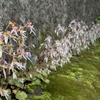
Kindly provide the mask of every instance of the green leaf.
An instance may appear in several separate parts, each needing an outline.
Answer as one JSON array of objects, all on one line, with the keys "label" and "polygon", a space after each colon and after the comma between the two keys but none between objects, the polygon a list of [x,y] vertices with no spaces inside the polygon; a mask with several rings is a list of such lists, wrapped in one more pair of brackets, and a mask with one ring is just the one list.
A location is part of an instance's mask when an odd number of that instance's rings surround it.
[{"label": "green leaf", "polygon": [[17,90],[13,90],[13,93],[16,94],[17,92]]},{"label": "green leaf", "polygon": [[22,91],[18,91],[16,94],[16,98],[19,100],[26,100],[27,96],[27,94],[26,93]]},{"label": "green leaf", "polygon": [[11,90],[9,89],[7,89],[9,95],[10,93],[11,95]]},{"label": "green leaf", "polygon": [[26,85],[25,88],[26,92],[29,93],[34,93],[34,91],[36,87],[37,86],[32,86]]},{"label": "green leaf", "polygon": [[16,81],[14,82],[17,87],[21,87],[22,85],[20,82]]},{"label": "green leaf", "polygon": [[48,84],[48,83],[51,81],[47,79],[45,80],[43,81]]},{"label": "green leaf", "polygon": [[46,77],[48,76],[48,75],[44,70],[42,74],[42,75]]},{"label": "green leaf", "polygon": [[36,77],[43,80],[43,76],[40,74],[36,74]]},{"label": "green leaf", "polygon": [[14,84],[14,79],[10,78],[9,77],[8,82],[11,86],[12,85]]},{"label": "green leaf", "polygon": [[34,81],[33,80],[32,85],[40,85],[41,83],[42,82],[38,79]]}]

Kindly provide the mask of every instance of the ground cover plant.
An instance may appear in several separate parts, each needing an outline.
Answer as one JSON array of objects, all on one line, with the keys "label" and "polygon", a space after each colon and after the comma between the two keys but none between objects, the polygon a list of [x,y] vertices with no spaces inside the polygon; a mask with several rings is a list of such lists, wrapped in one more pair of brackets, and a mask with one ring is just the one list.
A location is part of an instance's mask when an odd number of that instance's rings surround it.
[{"label": "ground cover plant", "polygon": [[[75,56],[71,58],[71,63],[66,64],[62,67],[64,68],[57,68],[57,71],[50,74],[48,78],[50,81],[50,83],[45,86],[44,85],[44,90],[47,94],[48,95],[39,96],[31,97],[31,99],[29,100],[99,100],[100,98],[100,80],[99,82],[100,78],[100,42],[98,39],[95,44],[95,45],[90,46],[90,49],[83,51],[82,52],[80,55]],[[42,97],[44,96],[44,98]]]},{"label": "ground cover plant", "polygon": [[[0,33],[0,92],[1,98],[5,98],[11,100],[11,98],[16,98],[21,100],[27,98],[27,94],[23,91],[30,92],[28,93],[34,92],[34,89],[37,88],[33,85],[40,85],[41,81],[38,79],[44,80],[43,76],[39,74],[36,74],[35,68],[33,68],[30,72],[30,65],[32,68],[33,64],[32,60],[31,58],[35,56],[31,54],[29,46],[33,47],[33,48],[35,47],[34,44],[28,44],[28,43],[27,39],[29,35],[34,37],[36,35],[35,32],[34,28],[31,22],[29,22],[26,24],[22,26],[20,24],[19,26],[14,22],[9,22],[8,26],[1,32]],[[29,84],[27,86],[27,83],[31,83]],[[33,81],[32,82],[32,83],[29,82]],[[33,87],[33,89],[30,88]],[[45,74],[44,76],[46,76]]]},{"label": "ground cover plant", "polygon": [[[57,67],[63,67],[64,64],[70,63],[71,58],[75,55],[79,55],[83,50],[88,49],[90,45],[95,43],[96,39],[100,37],[100,25],[99,23],[95,24],[92,25],[92,27],[88,27],[83,21],[80,22],[73,20],[69,25],[67,28],[63,27],[59,24],[56,29],[55,29],[53,34],[49,35],[47,33],[47,37],[43,39],[42,44],[41,42],[37,49],[36,46],[33,41],[28,42],[28,39],[33,38],[38,38],[34,28],[31,22],[26,23],[28,24],[22,25],[18,25],[14,22],[9,22],[8,26],[1,32],[0,33],[0,89],[1,99],[5,98],[9,100],[13,98],[15,98],[19,100],[23,100],[28,99],[28,95],[26,94],[40,95],[43,91],[39,88],[41,85],[41,83],[49,83],[49,81],[47,78],[48,74],[57,69]],[[38,51],[34,53],[36,54],[32,54],[33,50],[37,50]],[[34,63],[32,59],[35,59],[35,65]],[[38,88],[40,90],[37,92]]]}]

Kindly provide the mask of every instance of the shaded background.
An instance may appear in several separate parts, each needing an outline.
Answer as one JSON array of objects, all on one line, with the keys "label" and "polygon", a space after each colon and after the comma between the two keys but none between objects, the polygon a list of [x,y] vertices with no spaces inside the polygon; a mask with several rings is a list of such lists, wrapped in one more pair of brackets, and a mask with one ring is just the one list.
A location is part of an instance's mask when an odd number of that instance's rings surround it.
[{"label": "shaded background", "polygon": [[86,23],[90,24],[95,18],[96,17],[100,15],[100,0],[0,0],[0,29],[2,29],[7,22],[8,24],[8,21],[14,21],[20,24],[24,23],[28,21],[31,21],[35,24],[34,25],[38,31],[44,30],[48,27],[46,26],[50,26],[51,28],[52,29],[60,23],[61,24],[65,26],[68,25],[69,22],[74,19],[81,20],[85,21]]}]

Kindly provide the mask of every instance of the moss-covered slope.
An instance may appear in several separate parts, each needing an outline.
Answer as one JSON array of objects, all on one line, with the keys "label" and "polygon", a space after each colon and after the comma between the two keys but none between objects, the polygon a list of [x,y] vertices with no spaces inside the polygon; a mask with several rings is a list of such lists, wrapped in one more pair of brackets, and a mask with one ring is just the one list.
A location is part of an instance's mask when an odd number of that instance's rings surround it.
[{"label": "moss-covered slope", "polygon": [[82,53],[82,54],[77,57],[75,57],[72,59],[72,63],[66,64],[63,68],[59,68],[57,71],[57,72],[52,73],[49,77],[50,81],[51,81],[50,84],[47,85],[46,91],[50,92],[52,100],[100,100],[100,44],[99,42],[96,46],[92,46],[90,49],[83,52]]},{"label": "moss-covered slope", "polygon": [[71,59],[71,63],[64,65],[63,68],[58,68],[56,72],[54,72],[50,75],[49,76],[50,82],[46,87],[44,90],[46,92],[50,94],[48,95],[47,93],[47,95],[43,97],[43,95],[38,97],[39,98],[33,97],[32,100],[100,100],[100,42],[97,42],[95,46],[91,46],[90,49],[87,50],[82,52],[81,55],[76,56]]}]

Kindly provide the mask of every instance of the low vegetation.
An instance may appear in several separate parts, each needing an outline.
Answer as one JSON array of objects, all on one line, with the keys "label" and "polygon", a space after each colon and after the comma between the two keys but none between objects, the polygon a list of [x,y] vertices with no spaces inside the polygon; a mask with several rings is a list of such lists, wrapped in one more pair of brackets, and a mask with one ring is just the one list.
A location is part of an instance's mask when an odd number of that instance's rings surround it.
[{"label": "low vegetation", "polygon": [[[78,98],[80,99],[78,100],[84,100],[88,94],[89,92],[93,90],[93,92],[98,100],[99,97],[97,92],[99,91],[99,86],[97,81],[99,78],[99,73],[98,75],[99,66],[98,68],[100,57],[99,59],[98,53],[99,55],[99,45],[98,43],[98,48],[96,52],[95,47],[90,49],[90,45],[96,44],[95,43],[96,39],[100,37],[100,25],[99,23],[95,24],[94,23],[92,27],[88,27],[83,21],[80,22],[73,20],[69,25],[67,28],[63,27],[59,24],[52,35],[48,35],[48,33],[46,38],[44,34],[41,38],[39,43],[33,43],[35,42],[31,40],[38,37],[33,26],[31,22],[26,23],[28,24],[22,25],[18,25],[14,22],[9,22],[8,26],[3,30],[0,33],[0,95],[1,95],[0,99],[4,99],[9,100],[13,99],[24,100],[28,100],[29,97],[33,96],[31,100],[38,99],[47,100],[51,100],[56,98],[56,94],[60,99],[60,100],[69,99],[75,96],[74,100]],[[50,75],[51,84],[47,85],[46,92],[42,92],[44,88],[42,89],[44,83],[48,83],[50,82],[47,77],[53,71],[57,70],[58,69],[59,69],[55,74],[54,76]],[[81,89],[79,88],[82,88],[82,92],[79,92],[85,95],[81,97],[81,94],[79,94],[79,97],[76,96]],[[95,51],[92,56],[92,49],[95,50]],[[66,98],[66,93],[71,94],[67,97]],[[86,53],[82,52],[85,50],[89,51]],[[80,53],[83,53],[83,56],[81,57]],[[61,68],[60,70],[59,67],[63,67],[63,69]],[[80,57],[76,58],[76,55]],[[50,93],[48,93],[47,89],[48,91],[49,89]],[[90,97],[94,99],[94,96]],[[64,93],[64,88],[66,88]],[[37,95],[42,95],[40,96],[35,96]],[[83,89],[87,88],[87,90]],[[84,92],[88,93],[84,94]],[[96,88],[97,90],[93,89]],[[96,56],[95,54],[97,52]],[[94,81],[95,79],[96,83]],[[57,86],[58,88],[55,87]],[[57,92],[54,91],[59,91]],[[71,92],[72,94],[69,93]]]}]

